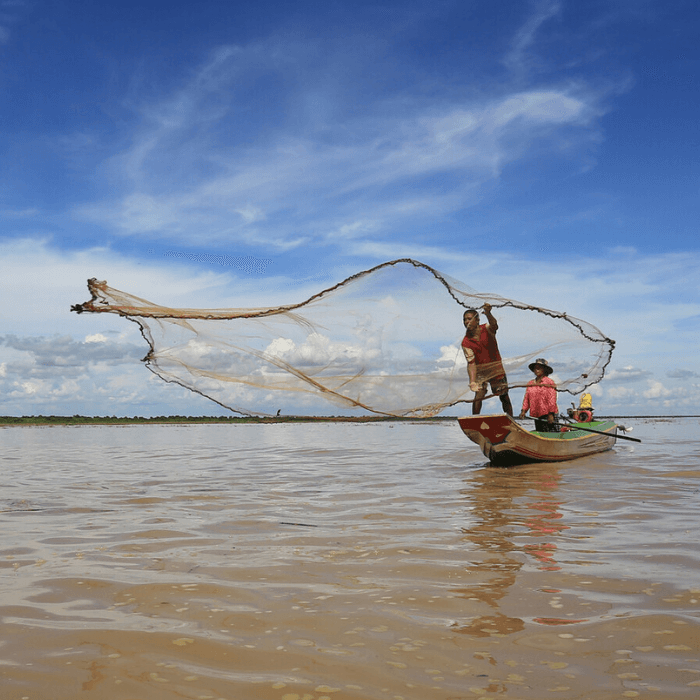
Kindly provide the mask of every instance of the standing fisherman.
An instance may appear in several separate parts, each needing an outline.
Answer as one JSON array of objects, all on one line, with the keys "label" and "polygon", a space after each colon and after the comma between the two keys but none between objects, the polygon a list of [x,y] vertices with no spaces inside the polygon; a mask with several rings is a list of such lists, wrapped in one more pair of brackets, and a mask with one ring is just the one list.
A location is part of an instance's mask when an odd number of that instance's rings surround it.
[{"label": "standing fisherman", "polygon": [[461,345],[468,363],[468,370],[471,390],[475,393],[472,409],[472,415],[480,414],[483,400],[487,392],[487,383],[489,383],[493,394],[499,396],[505,413],[512,416],[513,412],[512,406],[508,393],[508,385],[496,339],[496,334],[498,327],[496,320],[491,313],[491,305],[485,302],[483,309],[488,323],[479,325],[479,313],[474,309],[469,309],[462,315],[466,333]]}]

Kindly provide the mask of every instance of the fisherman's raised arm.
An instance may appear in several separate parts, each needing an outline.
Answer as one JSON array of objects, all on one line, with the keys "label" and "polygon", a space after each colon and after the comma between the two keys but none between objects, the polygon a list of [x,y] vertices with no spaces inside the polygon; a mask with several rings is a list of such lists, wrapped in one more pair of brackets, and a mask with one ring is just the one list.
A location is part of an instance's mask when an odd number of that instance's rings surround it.
[{"label": "fisherman's raised arm", "polygon": [[489,330],[495,334],[498,329],[498,324],[491,312],[491,306],[489,303],[485,303],[482,308],[486,317],[488,321]]}]

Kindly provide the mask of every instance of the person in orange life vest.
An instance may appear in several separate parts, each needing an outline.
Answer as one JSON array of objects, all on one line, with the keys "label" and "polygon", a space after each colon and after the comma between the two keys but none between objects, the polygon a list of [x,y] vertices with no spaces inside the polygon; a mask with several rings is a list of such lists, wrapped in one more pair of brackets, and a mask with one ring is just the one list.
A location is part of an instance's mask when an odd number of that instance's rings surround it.
[{"label": "person in orange life vest", "polygon": [[544,358],[540,358],[528,366],[536,375],[534,379],[528,382],[519,419],[525,418],[527,412],[529,409],[531,417],[535,418],[535,429],[540,432],[551,432],[559,430],[555,420],[558,415],[558,411],[556,391],[556,385],[549,375],[554,371]]},{"label": "person in orange life vest", "polygon": [[462,348],[468,363],[468,370],[471,389],[475,394],[472,406],[472,415],[480,414],[483,400],[487,392],[487,383],[489,383],[493,394],[499,396],[505,413],[512,416],[513,411],[508,392],[508,385],[496,339],[496,334],[498,327],[496,320],[491,313],[491,305],[485,302],[483,309],[488,323],[479,325],[479,313],[474,309],[468,309],[463,316],[463,321],[466,331],[462,344]]}]

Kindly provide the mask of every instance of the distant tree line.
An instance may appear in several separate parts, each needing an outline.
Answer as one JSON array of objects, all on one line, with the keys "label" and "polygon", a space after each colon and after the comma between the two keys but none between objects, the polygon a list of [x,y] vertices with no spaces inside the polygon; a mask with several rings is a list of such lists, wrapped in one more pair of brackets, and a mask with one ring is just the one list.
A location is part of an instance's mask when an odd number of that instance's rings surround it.
[{"label": "distant tree line", "polygon": [[249,423],[319,422],[367,422],[412,421],[418,420],[425,421],[454,420],[454,417],[444,416],[420,419],[407,417],[373,416],[352,417],[342,416],[277,416],[273,417],[251,416],[185,416],[179,415],[148,417],[85,416],[75,414],[71,416],[42,415],[20,416],[0,416],[0,425],[86,425],[95,424],[99,425],[185,423],[221,423],[226,424]]}]

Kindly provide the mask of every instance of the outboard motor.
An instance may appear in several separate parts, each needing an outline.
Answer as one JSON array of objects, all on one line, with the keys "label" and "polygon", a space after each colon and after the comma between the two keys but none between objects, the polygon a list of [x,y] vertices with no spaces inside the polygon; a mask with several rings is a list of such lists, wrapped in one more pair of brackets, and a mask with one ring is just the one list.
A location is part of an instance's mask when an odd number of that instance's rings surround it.
[{"label": "outboard motor", "polygon": [[588,393],[581,395],[581,398],[577,409],[572,402],[572,408],[568,409],[567,410],[568,415],[573,421],[581,423],[591,422],[593,418],[592,396]]}]

